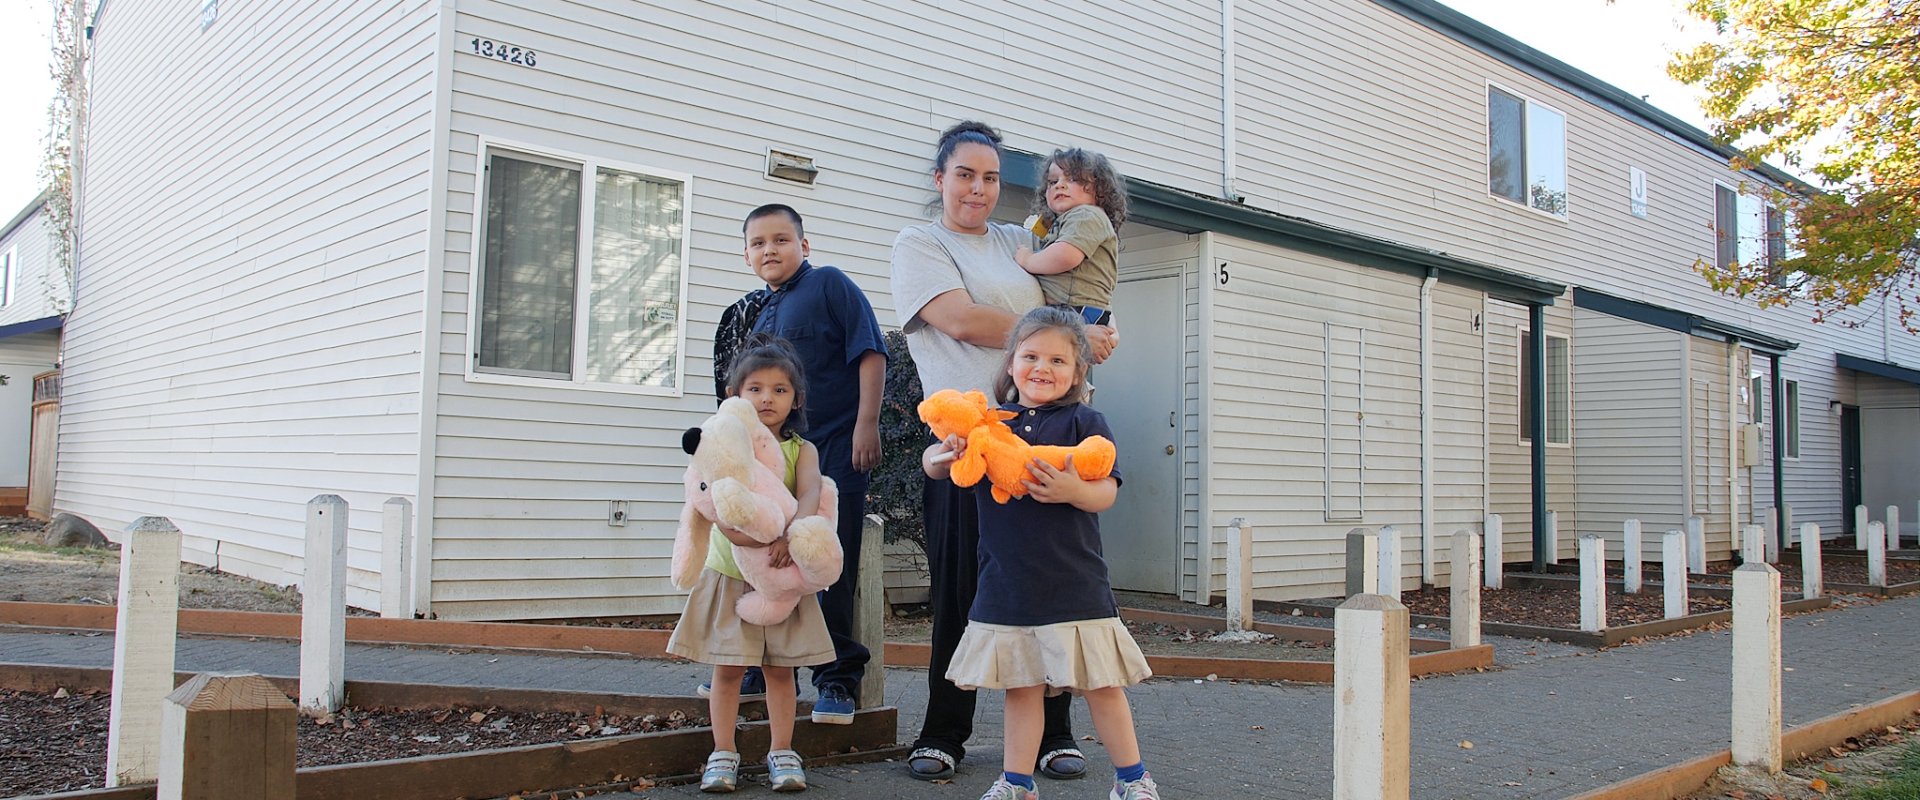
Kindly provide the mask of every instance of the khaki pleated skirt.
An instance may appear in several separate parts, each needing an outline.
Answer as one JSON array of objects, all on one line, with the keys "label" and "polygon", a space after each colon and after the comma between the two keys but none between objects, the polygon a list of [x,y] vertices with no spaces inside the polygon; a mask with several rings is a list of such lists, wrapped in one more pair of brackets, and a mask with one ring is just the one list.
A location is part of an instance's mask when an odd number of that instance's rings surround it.
[{"label": "khaki pleated skirt", "polygon": [[969,620],[945,677],[960,687],[1003,689],[1046,685],[1050,696],[1066,690],[1089,690],[1134,685],[1152,676],[1143,653],[1118,617],[1067,622],[1035,627],[998,625]]},{"label": "khaki pleated skirt", "polygon": [[701,663],[731,666],[801,667],[824,664],[834,661],[834,648],[815,594],[803,597],[792,614],[774,626],[759,626],[742,621],[735,610],[737,601],[749,588],[748,583],[704,568],[689,594],[687,605],[674,629],[666,652]]}]

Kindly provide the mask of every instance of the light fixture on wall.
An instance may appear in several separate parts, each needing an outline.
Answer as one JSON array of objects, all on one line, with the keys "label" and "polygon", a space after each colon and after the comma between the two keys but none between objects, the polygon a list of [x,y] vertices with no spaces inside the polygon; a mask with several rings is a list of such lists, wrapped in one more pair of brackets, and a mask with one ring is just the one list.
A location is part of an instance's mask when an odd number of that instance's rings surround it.
[{"label": "light fixture on wall", "polygon": [[1842,415],[1843,403],[1836,399],[1829,402],[1829,411],[1832,416],[1838,417]]},{"label": "light fixture on wall", "polygon": [[819,171],[812,157],[773,149],[768,149],[765,174],[769,177],[811,186],[816,182]]}]

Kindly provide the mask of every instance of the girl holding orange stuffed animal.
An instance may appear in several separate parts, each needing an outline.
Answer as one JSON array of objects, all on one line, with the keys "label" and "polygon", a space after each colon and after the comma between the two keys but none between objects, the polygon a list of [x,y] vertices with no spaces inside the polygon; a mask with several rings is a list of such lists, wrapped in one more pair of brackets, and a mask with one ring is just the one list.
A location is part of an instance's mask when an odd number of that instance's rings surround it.
[{"label": "girl holding orange stuffed animal", "polygon": [[[1080,478],[1070,463],[1059,469],[1035,458],[1030,468],[1027,496],[996,503],[985,481],[973,487],[979,522],[979,582],[966,628],[945,676],[959,687],[1005,689],[1003,773],[981,800],[1035,800],[1037,793],[1031,772],[1042,737],[1044,697],[1070,689],[1084,697],[1117,773],[1110,800],[1158,800],[1158,790],[1142,761],[1124,688],[1151,676],[1144,656],[1119,618],[1102,552],[1097,514],[1113,505],[1121,476],[1116,468],[1108,478],[1090,481]],[[1084,403],[1090,348],[1082,318],[1066,309],[1042,306],[1023,317],[1010,336],[1003,373],[996,378],[995,393],[1003,408],[1018,415],[1007,423],[1020,438],[1037,445],[1073,445],[1092,435],[1113,437],[1104,416]],[[923,452],[923,471],[936,481],[948,478],[952,461],[966,449],[965,439],[953,434]]]}]

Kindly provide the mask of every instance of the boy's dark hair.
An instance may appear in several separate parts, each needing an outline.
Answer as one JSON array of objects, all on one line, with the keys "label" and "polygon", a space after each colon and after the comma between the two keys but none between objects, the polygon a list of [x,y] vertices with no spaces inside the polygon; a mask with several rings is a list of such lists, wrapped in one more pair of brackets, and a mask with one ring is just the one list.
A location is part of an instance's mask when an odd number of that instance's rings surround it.
[{"label": "boy's dark hair", "polygon": [[[1103,154],[1075,147],[1053,151],[1041,168],[1042,184],[1049,168],[1057,165],[1065,177],[1083,183],[1094,195],[1096,205],[1104,211],[1117,232],[1129,216],[1129,202],[1124,180]],[[1047,206],[1045,185],[1035,196],[1036,211],[1049,226],[1053,225],[1058,216]]]},{"label": "boy's dark hair", "polygon": [[803,218],[796,209],[784,204],[774,203],[760,206],[751,211],[743,221],[742,231],[745,235],[747,226],[757,219],[778,214],[785,214],[794,225],[797,236],[801,238],[805,237]]},{"label": "boy's dark hair", "polygon": [[782,438],[805,433],[807,427],[804,406],[807,393],[805,377],[798,354],[791,343],[782,338],[762,332],[757,332],[748,336],[740,353],[734,358],[729,371],[726,389],[727,396],[735,396],[744,380],[753,373],[763,369],[772,368],[785,372],[795,391],[794,405],[779,433]]},{"label": "boy's dark hair", "polygon": [[1048,330],[1058,330],[1067,334],[1074,343],[1076,354],[1076,367],[1074,384],[1063,396],[1053,402],[1061,405],[1087,402],[1088,396],[1086,377],[1091,366],[1091,348],[1082,317],[1077,313],[1058,306],[1042,306],[1031,311],[1021,318],[1009,335],[1002,367],[995,379],[994,398],[1003,403],[1018,401],[1018,393],[1010,373],[1018,345],[1036,333]]}]

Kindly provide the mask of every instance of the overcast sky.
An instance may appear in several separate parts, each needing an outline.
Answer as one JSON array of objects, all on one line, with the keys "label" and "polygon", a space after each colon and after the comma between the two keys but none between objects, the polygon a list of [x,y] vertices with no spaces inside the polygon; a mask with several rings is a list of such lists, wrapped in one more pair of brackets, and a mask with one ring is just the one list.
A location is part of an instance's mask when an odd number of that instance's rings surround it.
[{"label": "overcast sky", "polygon": [[[1675,21],[1680,16],[1674,0],[1618,0],[1610,5],[1603,0],[1442,0],[1453,7],[1528,44],[1635,95],[1646,95],[1651,103],[1695,125],[1703,125],[1693,91],[1666,78],[1664,69],[1670,50],[1699,39],[1683,33]],[[41,187],[40,168],[48,128],[46,111],[53,92],[49,63],[52,0],[0,0],[0,73],[9,77],[0,83],[0,103],[10,124],[0,126],[0,223],[35,199]]]}]

